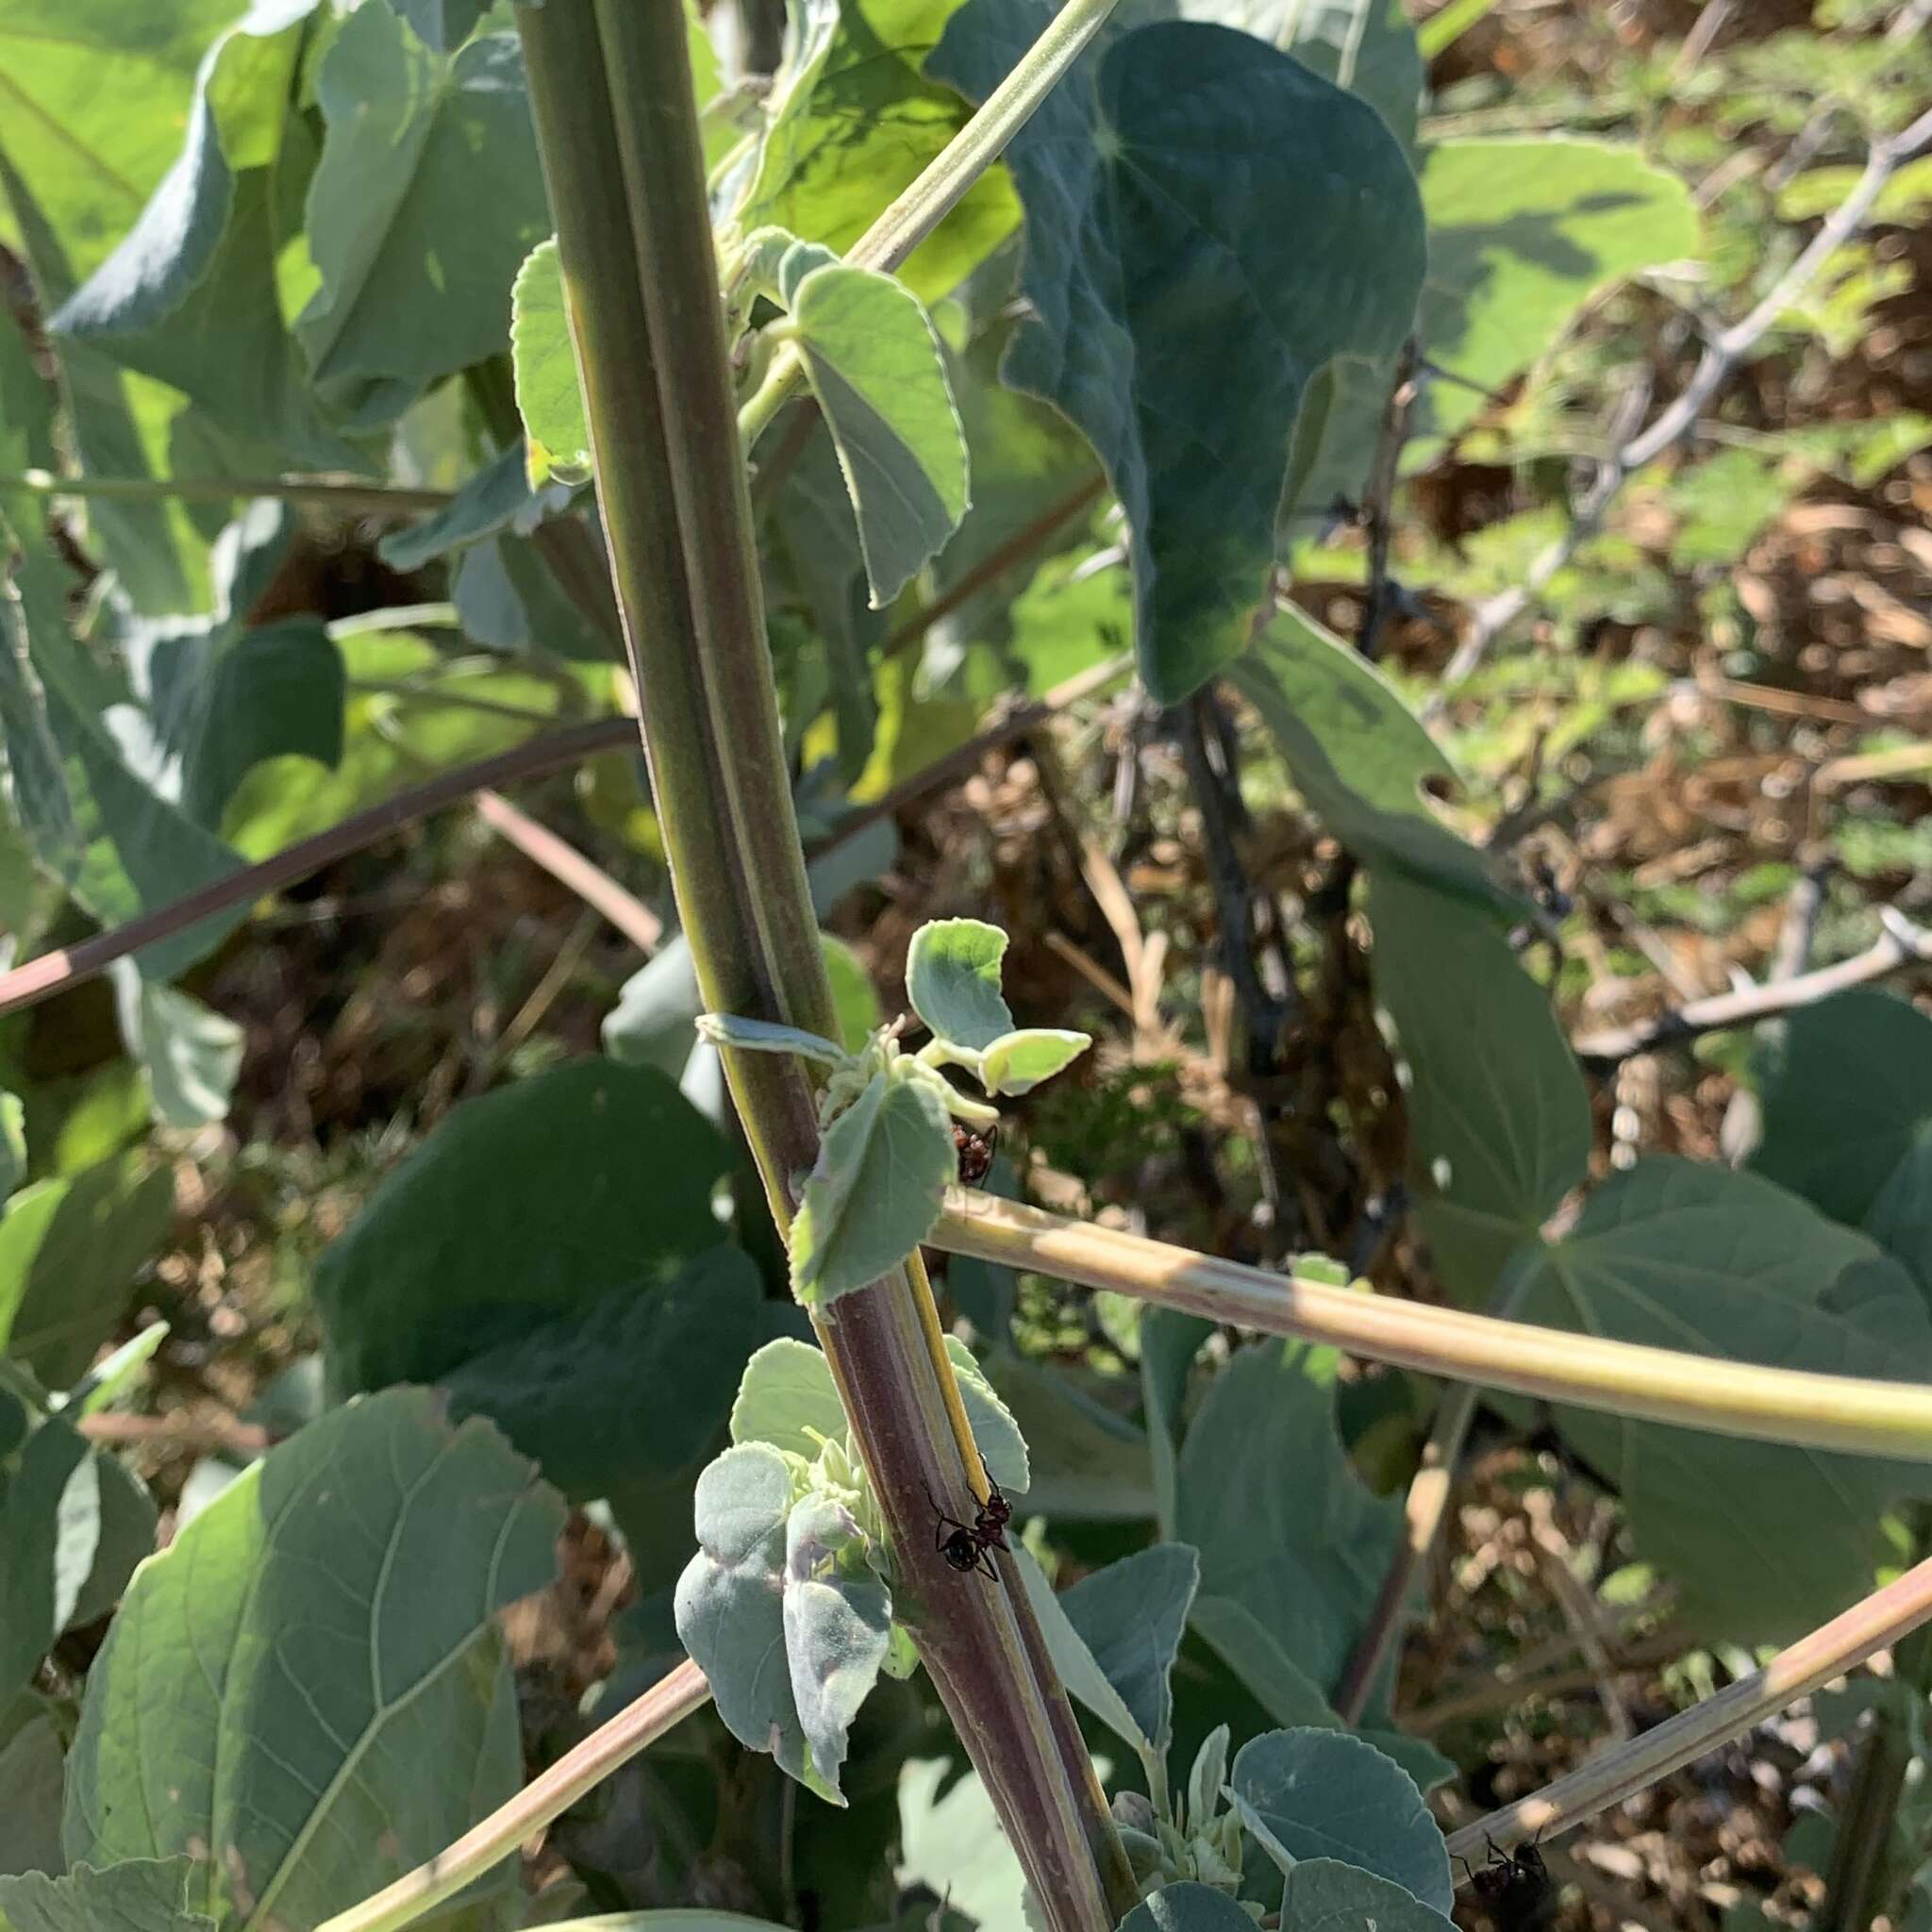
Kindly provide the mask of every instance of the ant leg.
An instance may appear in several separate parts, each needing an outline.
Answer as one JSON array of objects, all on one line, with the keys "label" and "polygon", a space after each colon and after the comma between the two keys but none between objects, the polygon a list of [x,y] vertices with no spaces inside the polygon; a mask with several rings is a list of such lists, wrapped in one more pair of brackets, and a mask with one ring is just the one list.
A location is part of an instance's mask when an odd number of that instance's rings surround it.
[{"label": "ant leg", "polygon": [[998,1574],[984,1544],[978,1547],[975,1567],[997,1584],[998,1580]]},{"label": "ant leg", "polygon": [[929,1503],[934,1509],[937,1521],[935,1526],[935,1551],[943,1550],[946,1540],[946,1530],[964,1531],[971,1537],[974,1534],[971,1527],[947,1514],[939,1506],[928,1486],[926,1491]]}]

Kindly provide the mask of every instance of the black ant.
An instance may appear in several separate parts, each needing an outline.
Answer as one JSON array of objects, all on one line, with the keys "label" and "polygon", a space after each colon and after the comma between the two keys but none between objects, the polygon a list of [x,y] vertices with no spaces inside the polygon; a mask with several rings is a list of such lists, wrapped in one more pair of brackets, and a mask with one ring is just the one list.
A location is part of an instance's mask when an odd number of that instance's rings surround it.
[{"label": "black ant", "polygon": [[1491,1857],[1482,1869],[1472,1869],[1467,1859],[1462,1859],[1469,1881],[1491,1917],[1503,1932],[1540,1932],[1553,1918],[1557,1895],[1536,1841],[1519,1847],[1512,1856],[1505,1854],[1486,1836]]},{"label": "black ant", "polygon": [[928,1488],[928,1499],[936,1512],[935,1547],[950,1567],[963,1574],[977,1569],[997,1582],[997,1574],[987,1553],[992,1549],[1010,1551],[1004,1533],[1011,1518],[1011,1507],[987,1470],[989,1497],[976,1507],[974,1524],[969,1526],[942,1511]]},{"label": "black ant", "polygon": [[985,1180],[991,1168],[998,1133],[997,1123],[980,1129],[957,1121],[952,1124],[958,1164],[958,1177],[961,1186],[975,1187]]}]

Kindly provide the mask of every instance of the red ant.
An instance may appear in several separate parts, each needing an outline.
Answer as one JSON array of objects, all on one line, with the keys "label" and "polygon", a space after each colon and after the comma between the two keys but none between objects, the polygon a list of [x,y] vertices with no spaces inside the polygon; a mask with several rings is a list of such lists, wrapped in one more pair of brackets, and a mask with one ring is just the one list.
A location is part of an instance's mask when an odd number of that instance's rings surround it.
[{"label": "red ant", "polygon": [[958,1181],[962,1186],[976,1187],[986,1178],[991,1168],[998,1131],[997,1123],[979,1130],[957,1120],[952,1125],[957,1157]]},{"label": "red ant", "polygon": [[977,1506],[974,1523],[971,1527],[942,1511],[928,1488],[928,1500],[936,1512],[935,1549],[952,1568],[963,1574],[977,1569],[997,1582],[998,1578],[988,1553],[991,1549],[1010,1551],[1004,1533],[1011,1518],[1011,1507],[981,1459],[990,1493],[986,1501]]}]

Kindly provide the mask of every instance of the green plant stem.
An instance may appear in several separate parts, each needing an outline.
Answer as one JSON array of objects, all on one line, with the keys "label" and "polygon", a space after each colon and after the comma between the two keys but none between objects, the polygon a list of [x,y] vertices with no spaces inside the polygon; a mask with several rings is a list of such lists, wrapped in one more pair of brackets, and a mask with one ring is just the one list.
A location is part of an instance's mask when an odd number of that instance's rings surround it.
[{"label": "green plant stem", "polygon": [[1608,1340],[1380,1296],[1282,1275],[955,1187],[927,1245],[1188,1310],[1214,1321],[1327,1344],[1419,1372],[1617,1414],[1757,1440],[1932,1463],[1932,1387],[1765,1367]]},{"label": "green plant stem", "polygon": [[[1119,0],[1070,0],[941,154],[881,214],[845,254],[850,264],[890,273],[901,266],[1002,153],[1107,21]],[[743,448],[748,452],[781,409],[806,371],[797,347],[788,342],[779,348],[764,379],[739,419]]]},{"label": "green plant stem", "polygon": [[217,500],[265,497],[334,508],[352,513],[415,513],[441,509],[451,502],[453,492],[380,484],[347,474],[290,475],[270,476],[144,478],[92,475],[68,477],[38,468],[0,477],[0,492],[21,491],[45,495],[144,501]]},{"label": "green plant stem", "polygon": [[1638,1738],[1607,1748],[1571,1774],[1451,1834],[1446,1844],[1451,1857],[1480,1858],[1490,1838],[1502,1849],[1580,1824],[1735,1738],[1932,1620],[1932,1560],[1925,1560],[1780,1653],[1771,1663]]},{"label": "green plant stem", "polygon": [[515,1855],[520,1846],[671,1727],[709,1700],[710,1689],[699,1667],[687,1659],[537,1776],[515,1796],[431,1859],[371,1897],[322,1923],[315,1932],[393,1932],[426,1914],[501,1861]]},{"label": "green plant stem", "polygon": [[[646,747],[675,889],[704,998],[713,1008],[831,1032],[831,1002],[808,897],[776,718],[685,44],[684,12],[673,0],[590,7],[585,0],[518,8],[619,601],[645,712]],[[967,1491],[964,1453],[924,1322],[931,1295],[916,1264],[840,1301],[816,1325],[894,1546],[900,1609],[1019,1854],[1037,1902],[1056,1932],[1105,1932],[1133,1903],[1132,1878],[1083,1751],[1076,1775],[1050,1706],[1065,1696],[1031,1668],[1010,1592],[963,1585],[932,1545],[930,1492],[953,1507]],[[816,1157],[815,1097],[800,1068],[777,1057],[726,1054],[726,1073],[777,1224],[790,1224],[795,1178]]]}]

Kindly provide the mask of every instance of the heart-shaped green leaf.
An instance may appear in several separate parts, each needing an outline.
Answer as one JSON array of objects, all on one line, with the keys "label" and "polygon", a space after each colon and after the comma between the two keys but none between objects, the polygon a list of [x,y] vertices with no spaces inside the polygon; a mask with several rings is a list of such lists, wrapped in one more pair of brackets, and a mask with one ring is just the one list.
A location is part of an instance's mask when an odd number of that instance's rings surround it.
[{"label": "heart-shaped green leaf", "polygon": [[925,923],[914,934],[908,945],[907,967],[908,996],[916,1013],[937,1039],[975,1054],[1013,1032],[1012,1015],[1001,992],[1002,961],[1009,941],[1004,930],[981,921],[960,918]]},{"label": "heart-shaped green leaf", "polygon": [[[1137,651],[1143,682],[1161,704],[1178,703],[1241,651],[1272,562],[1290,443],[1310,379],[1339,353],[1391,357],[1411,328],[1424,265],[1424,227],[1417,186],[1400,146],[1375,109],[1289,58],[1235,30],[1185,21],[1105,28],[1006,150],[1029,222],[1021,285],[1029,309],[1005,361],[1006,379],[1059,406],[1093,442],[1126,512],[1136,588]],[[926,69],[983,102],[1053,20],[1052,0],[969,0],[952,18]]]}]

